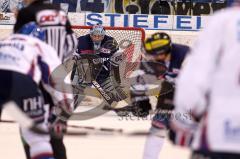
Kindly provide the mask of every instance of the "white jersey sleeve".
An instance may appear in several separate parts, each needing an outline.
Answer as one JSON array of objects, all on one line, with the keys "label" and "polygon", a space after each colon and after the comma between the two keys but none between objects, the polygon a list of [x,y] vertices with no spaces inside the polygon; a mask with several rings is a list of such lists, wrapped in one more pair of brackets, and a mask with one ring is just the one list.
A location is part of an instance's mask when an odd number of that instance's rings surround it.
[{"label": "white jersey sleeve", "polygon": [[[0,69],[18,72],[30,76],[38,84],[42,81],[47,89],[46,90],[51,94],[53,98],[55,103],[60,100],[67,98],[66,94],[58,91],[55,89],[55,85],[60,77],[56,77],[49,79],[51,73],[60,65],[61,65],[61,61],[56,52],[54,48],[47,44],[35,38],[24,35],[17,34],[13,34],[6,39],[0,42]],[[63,89],[64,89],[64,84],[62,85]],[[60,71],[65,71],[64,69]]]}]

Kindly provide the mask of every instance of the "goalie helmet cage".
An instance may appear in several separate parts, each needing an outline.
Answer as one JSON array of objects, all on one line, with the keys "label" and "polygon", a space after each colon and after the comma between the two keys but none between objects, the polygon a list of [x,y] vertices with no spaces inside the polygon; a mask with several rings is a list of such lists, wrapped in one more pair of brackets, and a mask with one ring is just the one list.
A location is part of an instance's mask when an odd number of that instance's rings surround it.
[{"label": "goalie helmet cage", "polygon": [[[140,28],[128,27],[104,27],[106,31],[106,35],[113,37],[117,42],[119,44],[120,50],[118,51],[122,51],[124,56],[125,66],[120,66],[121,70],[121,74],[125,77],[129,75],[137,66],[138,65],[138,61],[140,61],[142,52],[142,44],[145,39],[145,33],[144,29]],[[90,30],[91,26],[74,26],[72,27],[77,36],[77,37],[85,35],[90,33]]]}]

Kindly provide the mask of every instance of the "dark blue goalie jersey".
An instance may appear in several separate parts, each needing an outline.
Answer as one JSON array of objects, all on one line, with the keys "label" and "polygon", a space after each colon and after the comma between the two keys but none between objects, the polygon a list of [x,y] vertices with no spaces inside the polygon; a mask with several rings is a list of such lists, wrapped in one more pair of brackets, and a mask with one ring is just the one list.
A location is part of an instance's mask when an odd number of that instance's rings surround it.
[{"label": "dark blue goalie jersey", "polygon": [[109,77],[110,73],[110,59],[113,54],[118,50],[118,45],[115,39],[112,37],[105,35],[104,38],[101,43],[99,49],[95,49],[94,46],[94,44],[89,34],[88,34],[78,38],[78,44],[77,53],[81,55],[82,54],[94,54],[98,56],[99,57],[99,61],[103,64],[99,73],[97,77],[97,81],[102,81],[108,77]]}]

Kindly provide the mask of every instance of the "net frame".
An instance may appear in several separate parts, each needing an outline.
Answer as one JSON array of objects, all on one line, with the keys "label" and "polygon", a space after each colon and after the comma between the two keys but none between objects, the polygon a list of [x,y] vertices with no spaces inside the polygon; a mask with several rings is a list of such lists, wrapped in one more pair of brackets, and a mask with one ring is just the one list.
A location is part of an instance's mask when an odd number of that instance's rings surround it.
[{"label": "net frame", "polygon": [[[116,27],[104,26],[104,29],[107,30],[125,30],[140,31],[142,33],[142,37],[141,38],[143,42],[145,39],[145,30],[143,28],[129,27]],[[80,29],[91,29],[91,26],[87,26],[73,25],[72,28],[73,30]]]},{"label": "net frame", "polygon": [[[140,61],[142,53],[142,45],[145,39],[145,31],[143,28],[129,27],[116,27],[104,26],[105,32],[106,30],[106,35],[109,35],[115,38],[119,45],[122,41],[126,40],[127,41],[131,41],[131,45],[129,45],[121,51],[123,51],[125,66],[120,66],[120,68],[125,68],[121,70],[123,74],[123,77],[127,77],[137,66],[139,61]],[[72,26],[73,31],[77,34],[77,37],[91,33],[90,32],[91,26]],[[133,35],[126,34],[128,33],[132,33]],[[136,37],[133,36],[136,35]]]}]

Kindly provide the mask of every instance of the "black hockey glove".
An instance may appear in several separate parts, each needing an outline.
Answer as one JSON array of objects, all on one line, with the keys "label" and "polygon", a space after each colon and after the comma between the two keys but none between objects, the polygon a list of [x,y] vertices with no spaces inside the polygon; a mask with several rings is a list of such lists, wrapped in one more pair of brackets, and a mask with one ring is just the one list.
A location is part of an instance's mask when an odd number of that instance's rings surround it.
[{"label": "black hockey glove", "polygon": [[49,125],[49,126],[50,135],[53,137],[58,138],[62,138],[64,134],[65,132],[66,134],[67,128],[67,122],[59,118],[58,118],[53,122]]},{"label": "black hockey glove", "polygon": [[149,99],[145,99],[147,100],[143,100],[138,102],[133,102],[132,105],[133,107],[132,112],[134,116],[141,117],[145,117],[149,115],[151,109],[151,105]]},{"label": "black hockey glove", "polygon": [[133,107],[132,111],[133,115],[137,116],[138,117],[145,117],[149,115],[149,111],[150,111],[152,107],[151,106],[150,101],[148,96],[146,96],[145,91],[146,90],[141,90],[139,86],[133,87],[132,85],[130,93],[132,105]]},{"label": "black hockey glove", "polygon": [[[195,132],[197,131],[198,124],[199,123],[195,121],[193,117],[190,116],[190,114],[186,115],[188,114],[182,115],[184,114],[179,112],[173,111],[173,113],[175,117],[174,119],[170,121],[169,128],[169,138],[172,142],[172,143],[177,145],[189,147],[191,144],[194,137]],[[178,115],[176,114],[178,113]]]},{"label": "black hockey glove", "polygon": [[67,121],[69,119],[73,112],[73,109],[69,103],[72,103],[72,100],[68,99],[65,99],[61,101],[56,104],[57,105],[53,107],[53,113],[56,117],[57,118],[62,119],[60,120]]},{"label": "black hockey glove", "polygon": [[73,111],[71,107],[67,105],[66,105],[64,101],[60,101],[57,106],[54,106],[52,111],[52,117],[50,122],[51,124],[49,126],[50,134],[54,137],[58,138],[62,138],[64,133],[66,132],[67,126],[67,121],[70,117],[71,116]]}]

